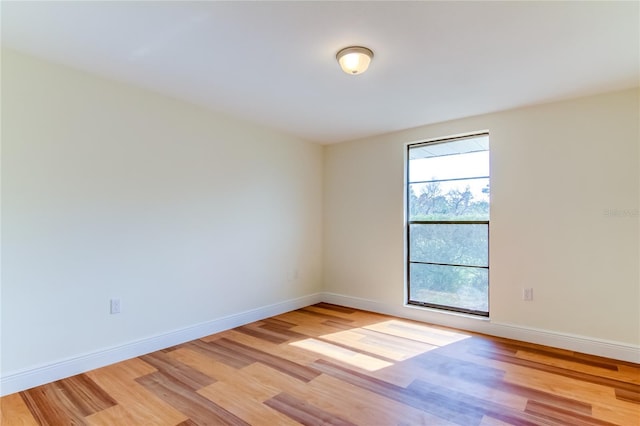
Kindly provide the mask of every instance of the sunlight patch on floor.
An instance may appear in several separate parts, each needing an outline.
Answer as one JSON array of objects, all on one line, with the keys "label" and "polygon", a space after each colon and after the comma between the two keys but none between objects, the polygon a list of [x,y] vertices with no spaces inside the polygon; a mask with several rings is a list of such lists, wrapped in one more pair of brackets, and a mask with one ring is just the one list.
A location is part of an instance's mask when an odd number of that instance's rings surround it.
[{"label": "sunlight patch on floor", "polygon": [[323,335],[318,339],[310,338],[290,343],[291,345],[329,357],[369,371],[375,371],[392,365],[396,362],[403,361],[427,352],[471,337],[470,335],[434,326],[418,324],[394,319],[368,325],[361,328],[357,327],[350,329]]},{"label": "sunlight patch on floor", "polygon": [[375,371],[393,365],[391,362],[386,361],[354,351],[349,349],[316,339],[311,338],[289,343],[293,346],[315,352],[320,354],[349,364],[369,371]]},{"label": "sunlight patch on floor", "polygon": [[354,328],[354,329],[323,335],[322,339],[329,341],[377,356],[396,361],[401,361],[407,359],[436,348],[435,346],[421,342],[413,341],[398,337],[362,328]]},{"label": "sunlight patch on floor", "polygon": [[402,338],[425,343],[435,346],[442,347],[471,337],[470,335],[464,334],[456,331],[448,330],[434,326],[419,324],[397,320],[391,320],[368,325],[363,328]]}]

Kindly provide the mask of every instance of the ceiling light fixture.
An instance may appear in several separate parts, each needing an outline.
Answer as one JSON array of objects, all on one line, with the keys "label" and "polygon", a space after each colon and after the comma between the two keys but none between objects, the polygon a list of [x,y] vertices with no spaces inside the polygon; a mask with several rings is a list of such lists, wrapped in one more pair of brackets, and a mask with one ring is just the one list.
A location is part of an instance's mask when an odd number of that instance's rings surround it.
[{"label": "ceiling light fixture", "polygon": [[368,48],[357,46],[351,46],[342,49],[336,54],[336,58],[344,72],[351,75],[361,74],[367,70],[373,57],[373,52]]}]

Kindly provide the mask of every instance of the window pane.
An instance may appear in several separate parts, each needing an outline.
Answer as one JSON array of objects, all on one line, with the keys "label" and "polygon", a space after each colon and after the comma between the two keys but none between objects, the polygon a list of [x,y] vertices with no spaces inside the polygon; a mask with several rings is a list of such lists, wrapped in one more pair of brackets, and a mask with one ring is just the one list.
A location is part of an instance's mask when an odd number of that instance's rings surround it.
[{"label": "window pane", "polygon": [[409,302],[426,303],[454,307],[471,311],[488,312],[488,270],[481,268],[460,267],[409,263],[410,273]]},{"label": "window pane", "polygon": [[489,178],[481,179],[467,179],[455,181],[409,184],[409,220],[489,220]]},{"label": "window pane", "polygon": [[489,134],[477,135],[409,145],[407,165],[407,263],[409,303],[425,305],[475,314],[488,315],[488,289],[490,196],[490,169]]},{"label": "window pane", "polygon": [[411,159],[409,162],[409,182],[430,181],[439,180],[489,176],[489,150],[455,155],[448,155],[440,157],[435,157]]},{"label": "window pane", "polygon": [[433,142],[428,142],[416,144],[410,146],[410,154],[409,159],[412,160],[420,158],[425,158],[452,155],[453,154],[459,154],[489,150],[489,134],[477,135]]},{"label": "window pane", "polygon": [[411,224],[410,229],[410,261],[477,266],[488,266],[488,225],[480,224],[476,225],[450,224]]}]

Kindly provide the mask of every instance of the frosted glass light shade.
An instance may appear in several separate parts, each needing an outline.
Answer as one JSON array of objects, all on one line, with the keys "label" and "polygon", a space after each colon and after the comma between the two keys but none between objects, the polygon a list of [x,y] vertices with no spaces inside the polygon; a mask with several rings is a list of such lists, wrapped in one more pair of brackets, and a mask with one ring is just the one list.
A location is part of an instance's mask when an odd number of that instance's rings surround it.
[{"label": "frosted glass light shade", "polygon": [[360,74],[367,70],[374,54],[370,49],[364,47],[352,46],[353,47],[348,47],[341,50],[337,53],[336,57],[343,71],[347,74],[354,75]]}]

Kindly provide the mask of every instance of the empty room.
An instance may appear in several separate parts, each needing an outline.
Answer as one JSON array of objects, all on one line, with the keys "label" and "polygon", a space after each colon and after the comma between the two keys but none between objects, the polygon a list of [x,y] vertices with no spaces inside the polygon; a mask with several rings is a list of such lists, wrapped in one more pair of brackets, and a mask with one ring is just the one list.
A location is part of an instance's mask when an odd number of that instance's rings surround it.
[{"label": "empty room", "polygon": [[0,425],[461,425],[640,425],[640,2],[232,1],[1,1],[1,150]]}]

